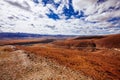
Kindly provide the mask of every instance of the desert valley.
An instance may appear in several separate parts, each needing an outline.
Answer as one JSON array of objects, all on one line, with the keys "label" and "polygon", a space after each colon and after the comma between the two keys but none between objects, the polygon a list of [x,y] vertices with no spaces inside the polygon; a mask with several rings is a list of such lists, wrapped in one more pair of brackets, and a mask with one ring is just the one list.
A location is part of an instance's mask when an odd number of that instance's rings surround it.
[{"label": "desert valley", "polygon": [[120,80],[120,34],[115,34],[113,35],[107,35],[101,36],[103,35],[95,36],[76,36],[61,38],[52,37],[46,38],[48,37],[37,38],[11,39],[1,39],[0,42],[0,80]]}]

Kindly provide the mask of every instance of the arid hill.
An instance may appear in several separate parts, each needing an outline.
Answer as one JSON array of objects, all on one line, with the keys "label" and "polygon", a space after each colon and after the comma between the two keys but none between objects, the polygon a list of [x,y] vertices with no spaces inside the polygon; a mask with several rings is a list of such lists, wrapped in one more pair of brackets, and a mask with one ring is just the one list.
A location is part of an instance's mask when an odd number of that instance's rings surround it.
[{"label": "arid hill", "polygon": [[67,48],[74,47],[80,48],[84,47],[82,48],[95,47],[99,47],[104,48],[102,47],[107,48],[120,48],[120,34],[116,34],[118,35],[113,35],[99,36],[88,36],[82,37],[84,36],[80,37],[79,37],[67,40],[63,41],[57,41],[53,43],[60,46],[69,47]]},{"label": "arid hill", "polygon": [[96,45],[99,47],[113,48],[120,48],[120,34],[116,34],[118,35],[108,35],[107,37],[97,40],[95,40]]}]

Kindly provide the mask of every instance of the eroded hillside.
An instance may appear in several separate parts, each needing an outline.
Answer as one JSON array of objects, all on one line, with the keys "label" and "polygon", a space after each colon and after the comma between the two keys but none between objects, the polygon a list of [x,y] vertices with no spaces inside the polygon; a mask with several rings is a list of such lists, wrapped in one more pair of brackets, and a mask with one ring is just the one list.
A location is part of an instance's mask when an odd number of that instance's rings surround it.
[{"label": "eroded hillside", "polygon": [[[102,36],[96,37],[97,36],[87,37],[82,37],[72,38],[64,40],[57,40],[50,42],[48,42],[50,40],[46,39],[39,39],[41,40],[36,39],[32,40],[33,39],[19,40],[5,40],[7,41],[1,40],[0,43],[4,46],[0,46],[0,80],[31,80],[41,80],[39,79],[46,80],[95,80],[119,80],[120,78],[119,73],[120,75],[120,36],[119,34],[117,35]],[[46,42],[47,41],[47,43],[43,43],[41,42]],[[7,44],[11,44],[12,45],[7,45]]]}]

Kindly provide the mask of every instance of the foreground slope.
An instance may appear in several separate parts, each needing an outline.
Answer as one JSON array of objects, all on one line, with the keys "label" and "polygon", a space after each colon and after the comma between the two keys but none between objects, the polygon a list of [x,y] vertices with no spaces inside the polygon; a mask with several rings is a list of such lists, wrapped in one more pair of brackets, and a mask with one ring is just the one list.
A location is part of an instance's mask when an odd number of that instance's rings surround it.
[{"label": "foreground slope", "polygon": [[74,70],[79,71],[85,75],[91,77],[95,80],[104,80],[108,79],[115,80],[113,79],[119,80],[120,78],[119,73],[120,75],[120,51],[119,51],[112,49],[103,49],[97,50],[92,52],[86,49],[85,51],[78,50],[72,49],[67,49],[59,47],[47,45],[36,45],[32,46],[19,46],[19,48],[26,51],[31,52],[39,56],[41,56],[45,57],[49,59],[51,59],[62,65],[66,66]]},{"label": "foreground slope", "polygon": [[88,77],[83,75],[76,71],[72,70],[71,69],[64,66],[59,65],[59,64],[54,61],[50,59],[48,59],[44,57],[38,56],[32,53],[17,49],[15,46],[3,46],[1,47],[0,48],[0,80],[69,80],[67,79],[72,80],[77,80],[75,79],[84,80],[92,80],[92,79]]}]

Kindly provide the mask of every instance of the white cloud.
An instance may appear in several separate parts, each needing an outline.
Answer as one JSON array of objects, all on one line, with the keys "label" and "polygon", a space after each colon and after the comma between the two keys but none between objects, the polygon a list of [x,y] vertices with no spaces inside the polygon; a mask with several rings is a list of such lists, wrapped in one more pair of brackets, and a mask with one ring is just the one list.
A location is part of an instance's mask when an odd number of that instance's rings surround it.
[{"label": "white cloud", "polygon": [[87,9],[89,7],[93,5],[98,1],[96,0],[72,0],[73,6],[76,11]]},{"label": "white cloud", "polygon": [[57,3],[61,1],[62,0],[54,0],[55,3]]},{"label": "white cloud", "polygon": [[99,22],[100,21],[101,22],[106,21],[111,18],[118,17],[120,17],[120,10],[116,10],[118,11],[106,12],[100,14],[98,13],[91,15],[90,15],[85,19],[86,21]]},{"label": "white cloud", "polygon": [[[73,0],[73,9],[74,7],[75,11],[79,11],[82,10],[86,16],[82,19],[83,18],[78,19],[74,18],[66,20],[66,16],[60,13],[63,13],[63,10],[62,10],[65,5],[68,7],[68,0],[63,0],[60,5],[57,9],[52,5],[47,3],[46,8],[42,3],[38,4],[34,4],[32,0],[10,0],[8,1],[16,2],[24,6],[25,6],[24,2],[26,1],[28,5],[29,4],[31,11],[26,11],[20,8],[16,7],[15,6],[5,2],[5,0],[1,0],[0,3],[0,27],[0,31],[7,32],[24,32],[31,33],[50,34],[75,34],[80,35],[101,34],[116,33],[120,33],[120,28],[115,28],[113,27],[120,26],[119,22],[116,22],[116,24],[112,24],[111,22],[107,22],[108,19],[116,17],[120,17],[120,10],[109,9],[109,7],[113,7],[117,8],[120,7],[120,0],[106,0],[106,2],[100,3],[98,5],[97,0]],[[51,9],[57,14],[59,14],[60,20],[56,20],[56,21],[47,17],[46,14],[46,13],[50,13],[49,9]],[[55,0],[56,3],[60,1],[61,0]],[[41,2],[41,0],[38,1]],[[84,19],[86,20],[83,20]],[[94,22],[96,23],[93,23]],[[50,26],[52,27],[49,27]]]},{"label": "white cloud", "polygon": [[102,12],[107,10],[111,7],[117,8],[120,7],[120,0],[107,0],[106,2],[102,3],[95,7],[98,9],[98,13],[102,13]]},{"label": "white cloud", "polygon": [[[105,21],[110,18],[119,17],[120,17],[120,10],[114,10],[118,8],[120,8],[120,0],[106,0],[105,2],[101,3],[97,3],[97,0],[73,0],[73,4],[74,8],[76,11],[80,11],[80,10],[84,11],[85,15],[89,16],[84,20],[90,21],[94,21],[92,22],[97,21]],[[109,9],[111,8],[115,8],[115,9]]]}]

